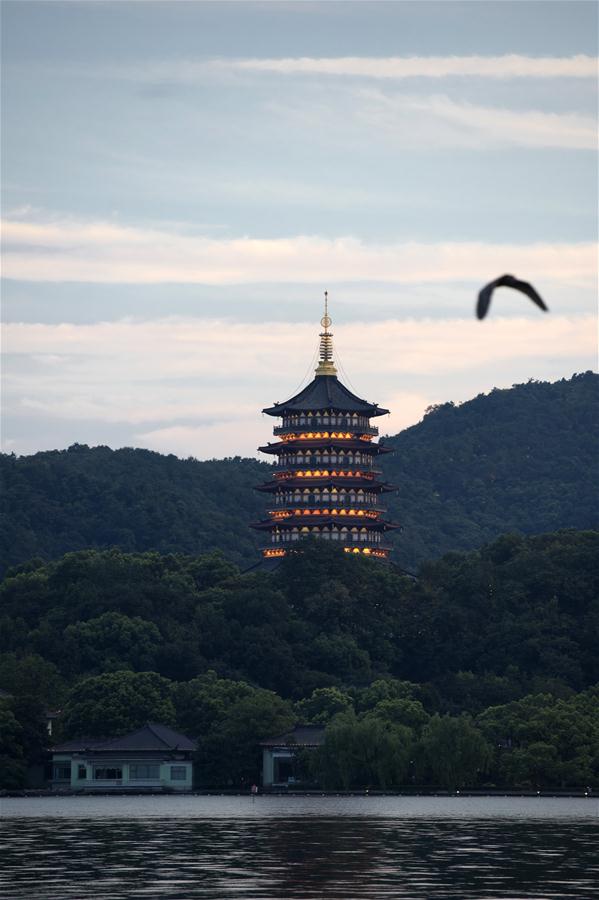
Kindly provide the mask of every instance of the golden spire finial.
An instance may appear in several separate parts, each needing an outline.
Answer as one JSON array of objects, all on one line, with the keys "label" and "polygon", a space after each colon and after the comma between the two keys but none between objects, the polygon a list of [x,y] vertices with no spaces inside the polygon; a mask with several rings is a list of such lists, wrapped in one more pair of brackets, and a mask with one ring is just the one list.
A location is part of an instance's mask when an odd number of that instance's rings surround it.
[{"label": "golden spire finial", "polygon": [[324,330],[320,334],[320,348],[319,363],[315,371],[317,375],[327,375],[336,376],[337,372],[332,359],[333,352],[332,333],[328,331],[332,324],[332,320],[328,314],[328,291],[324,291],[325,302],[324,309],[324,315],[320,322]]}]

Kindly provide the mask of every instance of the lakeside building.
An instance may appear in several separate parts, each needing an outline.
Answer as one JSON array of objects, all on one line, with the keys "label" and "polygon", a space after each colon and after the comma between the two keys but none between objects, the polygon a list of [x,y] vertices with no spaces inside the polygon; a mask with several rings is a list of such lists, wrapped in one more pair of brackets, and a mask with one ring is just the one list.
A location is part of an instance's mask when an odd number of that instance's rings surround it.
[{"label": "lakeside building", "polygon": [[298,751],[313,751],[324,743],[325,730],[324,726],[314,725],[298,725],[290,732],[263,740],[261,744],[263,751],[263,770],[262,781],[263,787],[287,787],[294,784],[301,784],[305,779],[298,760]]},{"label": "lakeside building", "polygon": [[192,790],[193,774],[192,755],[196,748],[196,742],[162,724],[148,723],[143,727],[124,736],[111,739],[78,738],[55,746],[52,751],[52,785],[54,789],[67,788],[78,791],[161,790],[184,792]]},{"label": "lakeside building", "polygon": [[385,415],[390,411],[356,396],[338,379],[333,357],[332,321],[328,314],[328,297],[325,291],[325,311],[321,323],[319,360],[314,379],[299,393],[288,400],[263,410],[265,414],[283,420],[273,431],[278,440],[258,449],[277,458],[272,479],[256,488],[271,495],[267,519],[251,526],[265,533],[266,541],[261,553],[267,561],[285,556],[292,543],[307,536],[337,542],[348,552],[386,559],[392,549],[386,533],[401,526],[384,519],[385,508],[381,502],[382,494],[396,489],[379,478],[378,457],[390,450],[375,441],[379,431],[369,420]]}]

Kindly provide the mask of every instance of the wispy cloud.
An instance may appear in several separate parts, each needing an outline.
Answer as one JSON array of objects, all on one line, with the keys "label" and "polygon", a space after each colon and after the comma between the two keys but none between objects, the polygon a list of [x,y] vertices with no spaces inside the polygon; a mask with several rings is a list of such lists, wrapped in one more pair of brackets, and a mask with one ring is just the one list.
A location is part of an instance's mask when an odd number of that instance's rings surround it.
[{"label": "wispy cloud", "polygon": [[[534,57],[512,54],[503,56],[267,58],[180,60],[173,64],[156,61],[118,71],[123,79],[161,84],[193,86],[220,79],[241,87],[255,89],[256,99],[262,96],[265,88],[271,99],[258,107],[258,115],[266,113],[265,124],[268,129],[270,119],[296,124],[300,129],[313,133],[315,142],[340,140],[347,146],[366,137],[376,145],[391,135],[395,144],[403,148],[463,148],[482,149],[502,147],[589,149],[597,148],[597,127],[592,114],[582,114],[578,105],[570,111],[554,110],[556,87],[550,80],[560,82],[575,79],[574,91],[585,96],[591,110],[599,70],[597,58],[585,55],[566,57]],[[498,83],[526,79],[547,82],[532,93],[541,108],[510,109],[510,92]],[[475,95],[490,91],[489,79],[497,83],[492,90],[503,98],[495,102],[486,96],[484,104],[468,102],[464,95],[474,87]],[[384,129],[384,136],[376,130],[364,131],[364,121]],[[452,96],[429,94],[430,84]],[[288,80],[278,85],[276,75]],[[246,102],[252,103],[252,93],[246,95]],[[399,93],[399,84],[407,90]]]},{"label": "wispy cloud", "polygon": [[214,77],[225,77],[239,73],[262,73],[286,76],[325,76],[341,78],[364,78],[382,80],[461,78],[478,78],[498,80],[521,79],[597,79],[598,59],[585,54],[538,57],[518,54],[501,55],[439,56],[405,56],[383,57],[360,56],[318,57],[251,57],[247,58],[219,57],[204,60],[184,59],[163,61],[150,59],[142,65],[114,66],[104,71],[107,77],[143,82],[173,84],[193,84]]},{"label": "wispy cloud", "polygon": [[[374,79],[443,78],[450,76],[463,76],[499,79],[524,78],[597,78],[597,58],[584,55],[566,57],[535,57],[513,54],[498,56],[415,56],[403,57],[255,58],[232,60],[217,60],[208,64],[215,68],[227,68],[285,74],[309,74],[376,78]],[[189,76],[195,71],[192,63],[178,69],[180,73]]]},{"label": "wispy cloud", "polygon": [[[128,319],[87,325],[26,323],[9,323],[5,325],[6,348],[12,354],[38,355],[41,362],[56,364],[61,356],[67,362],[79,359],[78,365],[94,367],[98,359],[113,360],[136,377],[154,378],[156,374],[152,361],[158,360],[163,367],[160,377],[209,376],[228,382],[250,372],[271,379],[273,372],[287,371],[291,380],[305,367],[306,349],[318,345],[317,326],[309,323],[237,323],[219,319],[173,317],[146,321]],[[594,346],[595,337],[588,327],[593,320],[590,316],[542,316],[533,318],[490,319],[482,323],[472,319],[390,319],[374,322],[362,320],[335,326],[335,346],[342,347],[346,365],[359,376],[375,369],[383,373],[434,372],[471,368],[488,359],[497,360],[521,355],[534,356],[548,352],[564,355]]]},{"label": "wispy cloud", "polygon": [[425,95],[389,94],[372,90],[356,91],[358,105],[354,113],[372,127],[381,130],[401,146],[418,146],[429,140],[432,146],[476,148],[521,147],[538,148],[597,149],[597,124],[594,118],[574,113],[558,113],[485,106],[454,100],[444,95]]},{"label": "wispy cloud", "polygon": [[208,285],[281,282],[326,283],[333,281],[381,281],[401,283],[427,283],[486,279],[507,270],[546,280],[568,281],[573,285],[588,285],[596,275],[596,249],[593,243],[567,244],[489,244],[473,242],[416,243],[369,243],[351,236],[332,239],[305,235],[288,238],[248,238],[222,239],[171,231],[131,227],[117,223],[69,220],[31,221],[12,219],[3,223],[4,257],[4,276],[15,280],[61,282],[138,283],[199,283]]},{"label": "wispy cloud", "polygon": [[[316,326],[309,324],[230,324],[216,319],[174,319],[141,322],[121,321],[82,326],[71,325],[11,324],[5,326],[5,415],[41,415],[63,423],[72,440],[82,439],[82,423],[98,422],[98,433],[115,423],[125,423],[138,445],[204,458],[235,453],[253,454],[257,445],[268,439],[270,426],[258,416],[260,408],[295,391],[318,340]],[[358,322],[335,328],[335,346],[357,392],[392,409],[392,417],[381,424],[390,434],[418,420],[429,403],[471,396],[473,383],[481,390],[532,377],[557,377],[566,370],[591,368],[596,354],[594,323],[591,316],[568,317],[551,315],[532,319],[448,320],[390,320],[382,322]]]}]

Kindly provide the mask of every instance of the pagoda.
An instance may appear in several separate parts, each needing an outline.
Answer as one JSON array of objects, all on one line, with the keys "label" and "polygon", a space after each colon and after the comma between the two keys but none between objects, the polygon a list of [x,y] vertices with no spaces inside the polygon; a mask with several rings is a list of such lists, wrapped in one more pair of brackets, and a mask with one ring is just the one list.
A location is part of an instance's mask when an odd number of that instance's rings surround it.
[{"label": "pagoda", "polygon": [[314,378],[302,391],[286,401],[262,410],[266,414],[283,420],[274,429],[276,441],[258,449],[276,457],[272,479],[256,488],[270,495],[268,518],[252,526],[266,534],[262,554],[266,560],[284,557],[296,542],[306,537],[315,537],[339,543],[346,552],[386,559],[391,550],[386,532],[401,527],[383,519],[382,494],[396,489],[379,478],[381,471],[377,466],[379,456],[390,451],[375,441],[378,431],[369,420],[388,414],[388,410],[359,398],[340,382],[333,359],[332,321],[328,314],[328,297],[325,291],[325,311],[321,323],[319,359]]}]

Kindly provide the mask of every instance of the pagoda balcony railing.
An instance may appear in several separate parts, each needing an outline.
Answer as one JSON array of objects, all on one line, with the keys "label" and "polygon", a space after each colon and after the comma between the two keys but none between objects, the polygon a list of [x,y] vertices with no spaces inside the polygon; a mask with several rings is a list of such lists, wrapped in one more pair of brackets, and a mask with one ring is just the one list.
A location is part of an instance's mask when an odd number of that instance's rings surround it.
[{"label": "pagoda balcony railing", "polygon": [[345,430],[355,434],[365,434],[377,437],[380,431],[377,427],[367,424],[368,420],[363,420],[366,424],[349,420],[342,419],[339,424],[322,423],[322,421],[309,419],[307,424],[292,424],[277,426],[273,428],[273,434],[277,436],[317,429],[321,431],[335,431]]},{"label": "pagoda balcony railing", "polygon": [[373,540],[363,540],[357,539],[348,535],[344,536],[339,534],[337,538],[332,537],[330,533],[324,532],[318,535],[290,535],[289,540],[276,540],[264,545],[260,549],[262,550],[284,548],[299,544],[302,540],[311,537],[315,537],[319,540],[327,540],[334,544],[350,547],[365,547],[390,551],[393,549],[389,543],[377,542]]},{"label": "pagoda balcony railing", "polygon": [[283,417],[281,428],[293,430],[306,427],[313,428],[317,427],[322,428],[346,428],[344,429],[357,428],[364,429],[364,433],[369,433],[378,434],[378,430],[375,426],[371,426],[369,418],[362,416],[355,416],[331,413],[327,414],[313,415],[299,414],[295,416]]},{"label": "pagoda balcony railing", "polygon": [[280,459],[275,466],[275,471],[280,471],[286,469],[340,469],[344,470],[349,469],[360,469],[366,471],[374,471],[373,460],[373,455],[365,455],[361,457],[333,457],[325,458],[312,455],[306,455],[302,458],[295,457],[287,458],[287,460]]},{"label": "pagoda balcony railing", "polygon": [[276,468],[277,470],[292,469],[302,470],[306,469],[311,470],[320,470],[324,469],[331,470],[347,470],[359,469],[365,471],[373,471],[372,462],[372,457],[353,459],[335,459],[329,460],[312,457],[308,457],[303,459],[293,458],[285,460],[280,460]]},{"label": "pagoda balcony railing", "polygon": [[[308,471],[312,473],[319,472],[322,474],[314,474],[298,476],[307,479],[312,478],[335,477],[332,472],[358,472],[361,474],[349,476],[357,478],[362,477],[370,478],[375,475],[382,475],[382,469],[373,467],[362,463],[342,462],[314,463],[305,462],[301,463],[291,463],[272,466],[275,477],[279,477],[285,473],[289,473],[290,477],[297,477],[295,473]],[[329,475],[322,475],[325,471]]]},{"label": "pagoda balcony railing", "polygon": [[372,507],[347,509],[334,507],[301,507],[297,506],[284,510],[270,510],[268,513],[271,524],[276,525],[280,524],[285,525],[292,519],[308,520],[323,517],[327,519],[331,517],[340,524],[357,524],[366,521],[375,521],[380,520],[380,515],[382,511],[376,510]]},{"label": "pagoda balcony railing", "polygon": [[272,512],[288,511],[292,511],[296,509],[306,510],[325,509],[332,508],[337,510],[346,509],[371,510],[382,513],[387,512],[387,508],[375,502],[371,502],[363,500],[357,500],[352,501],[348,500],[338,501],[332,497],[321,499],[310,497],[307,501],[303,499],[297,500],[285,500],[277,503]]},{"label": "pagoda balcony railing", "polygon": [[[268,523],[273,526],[270,532],[272,544],[286,543],[310,536],[318,538],[326,536],[325,539],[354,541],[358,543],[379,544],[384,540],[383,536],[384,532],[378,529],[369,529],[365,520],[353,522],[347,521],[339,521],[333,525],[321,526],[317,523],[306,522],[301,527],[297,526],[289,527],[284,520],[279,523],[275,521]],[[385,524],[378,521],[377,525]]]}]

